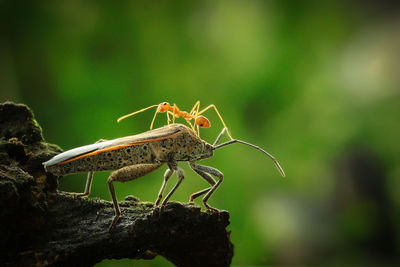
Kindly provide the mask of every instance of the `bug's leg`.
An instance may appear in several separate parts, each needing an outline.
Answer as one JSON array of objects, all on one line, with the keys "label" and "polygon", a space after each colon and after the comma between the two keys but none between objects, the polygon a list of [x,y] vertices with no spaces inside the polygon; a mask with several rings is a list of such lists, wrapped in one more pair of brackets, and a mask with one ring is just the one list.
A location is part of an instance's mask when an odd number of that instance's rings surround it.
[{"label": "bug's leg", "polygon": [[[80,198],[89,196],[90,194],[91,187],[94,173],[93,171],[89,172],[88,174],[85,189],[86,190],[82,193],[72,193],[78,198]],[[100,139],[96,142],[94,143],[100,143],[108,140],[104,139]]]},{"label": "bug's leg", "polygon": [[113,220],[108,229],[108,232],[111,232],[118,220],[121,214],[121,212],[120,208],[118,204],[118,201],[115,194],[115,190],[113,184],[112,185],[113,180],[109,179],[112,177],[110,176],[108,180],[108,185],[109,189],[113,202],[115,214]]},{"label": "bug's leg", "polygon": [[165,171],[164,176],[164,180],[159,192],[158,197],[155,203],[155,206],[158,206],[162,198],[162,196],[165,190],[166,185],[168,180],[172,175],[174,171],[171,169],[169,168]]},{"label": "bug's leg", "polygon": [[117,222],[121,214],[121,212],[115,192],[113,182],[117,181],[122,182],[126,182],[134,179],[139,178],[153,171],[161,166],[163,164],[139,164],[137,165],[133,165],[124,167],[115,171],[111,173],[108,179],[108,185],[109,189],[113,202],[115,214],[114,218],[108,230],[109,232],[113,229]]},{"label": "bug's leg", "polygon": [[215,108],[214,109],[219,117],[223,125],[226,129],[228,135],[231,140],[233,140],[233,137],[231,135],[229,130],[223,120],[221,115],[220,114],[218,110],[214,104],[212,104],[210,105],[197,113],[196,116],[200,115],[206,111],[211,108]]},{"label": "bug's leg", "polygon": [[217,144],[220,140],[223,134],[225,133],[226,129],[227,128],[223,128],[223,129],[216,139],[214,143],[213,142],[213,146],[217,145]]},{"label": "bug's leg", "polygon": [[211,187],[211,188],[205,196],[202,201],[207,210],[211,211],[218,212],[218,210],[208,205],[207,202],[210,197],[222,182],[223,180],[223,173],[216,169],[208,166],[200,165],[197,164],[193,162],[190,162],[191,167],[195,170],[197,170],[213,175],[220,179]]},{"label": "bug's leg", "polygon": [[210,188],[207,188],[192,194],[193,195],[190,195],[189,203],[193,203],[195,201],[193,200],[204,194],[208,192],[209,192],[209,190],[213,187],[208,187]]},{"label": "bug's leg", "polygon": [[87,181],[86,182],[85,190],[83,193],[79,193],[75,195],[77,196],[75,197],[80,198],[89,196],[91,188],[93,177],[94,172],[92,171],[88,173]]},{"label": "bug's leg", "polygon": [[165,206],[167,203],[169,199],[176,190],[183,180],[184,178],[184,173],[182,169],[178,167],[176,163],[169,163],[169,168],[176,172],[176,173],[178,177],[178,181],[174,187],[171,190],[165,198],[163,202],[162,201],[162,206]]},{"label": "bug's leg", "polygon": [[216,182],[215,181],[210,174],[207,173],[203,171],[201,171],[192,167],[192,162],[189,163],[189,164],[192,169],[204,179],[211,185],[211,187],[204,189],[198,192],[194,193],[190,196],[189,202],[193,202],[196,198],[206,193],[210,190],[211,190],[212,186],[214,186]]}]

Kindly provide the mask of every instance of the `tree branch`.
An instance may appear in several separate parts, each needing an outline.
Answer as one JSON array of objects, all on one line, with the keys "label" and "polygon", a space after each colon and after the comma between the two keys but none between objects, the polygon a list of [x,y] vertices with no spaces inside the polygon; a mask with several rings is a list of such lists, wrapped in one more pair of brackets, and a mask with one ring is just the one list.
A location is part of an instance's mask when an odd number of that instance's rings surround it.
[{"label": "tree branch", "polygon": [[44,142],[41,131],[30,110],[25,106],[7,102],[0,105],[0,233],[2,237],[0,243],[1,248],[0,256],[1,262],[11,266],[18,265],[69,265],[90,266],[104,259],[118,259],[122,258],[141,259],[152,259],[157,255],[161,255],[178,266],[229,266],[233,255],[233,246],[229,239],[230,233],[225,230],[229,223],[229,213],[225,211],[217,213],[200,212],[200,206],[172,202],[162,209],[154,207],[152,203],[143,203],[131,195],[121,202],[122,215],[113,233],[108,233],[107,229],[114,215],[112,202],[89,199],[77,199],[67,193],[57,191],[57,177],[45,172],[41,163],[62,151],[59,147]]}]

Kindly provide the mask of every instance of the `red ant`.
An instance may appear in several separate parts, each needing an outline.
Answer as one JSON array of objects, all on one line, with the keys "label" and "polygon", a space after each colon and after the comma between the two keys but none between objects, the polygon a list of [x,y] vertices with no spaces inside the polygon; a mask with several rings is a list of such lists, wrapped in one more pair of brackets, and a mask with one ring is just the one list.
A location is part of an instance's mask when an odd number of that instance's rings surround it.
[{"label": "red ant", "polygon": [[[154,107],[158,107],[157,108],[150,126],[150,130],[152,129],[156,117],[158,113],[167,113],[168,126],[170,122],[169,114],[173,116],[172,123],[175,123],[175,118],[181,117],[185,119],[187,123],[191,126],[192,130],[195,131],[195,124],[197,128],[197,134],[199,137],[199,127],[206,128],[210,127],[211,125],[210,121],[205,117],[200,115],[209,109],[214,108],[221,121],[223,125],[227,130],[227,134],[232,141],[233,139],[221,116],[219,112],[214,104],[212,104],[205,108],[199,111],[200,107],[200,101],[197,101],[190,112],[181,111],[175,103],[172,107],[168,102],[161,103],[158,105],[153,105],[124,116],[120,117],[117,121],[119,122],[124,119],[142,112]],[[189,121],[194,119],[194,125]]]}]

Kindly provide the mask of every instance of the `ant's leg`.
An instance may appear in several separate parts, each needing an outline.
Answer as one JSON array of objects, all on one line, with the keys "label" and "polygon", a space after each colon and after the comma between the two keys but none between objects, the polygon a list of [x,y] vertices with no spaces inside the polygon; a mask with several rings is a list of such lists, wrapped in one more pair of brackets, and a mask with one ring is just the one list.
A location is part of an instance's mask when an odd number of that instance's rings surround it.
[{"label": "ant's leg", "polygon": [[167,123],[169,126],[170,123],[169,112],[166,112],[167,118]]},{"label": "ant's leg", "polygon": [[168,180],[172,175],[174,171],[171,169],[169,168],[165,171],[164,176],[164,180],[159,192],[158,197],[155,203],[155,206],[158,206],[162,198],[162,196],[165,190],[166,185]]},{"label": "ant's leg", "polygon": [[186,122],[190,125],[193,131],[195,131],[194,125],[191,124],[189,120],[185,118]]},{"label": "ant's leg", "polygon": [[[176,114],[176,110],[180,111],[178,110],[180,109],[176,106],[175,102],[173,108],[173,113]],[[173,118],[173,123],[175,123],[175,115]]]},{"label": "ant's leg", "polygon": [[174,117],[175,116],[176,116],[173,112],[169,111],[166,112]]},{"label": "ant's leg", "polygon": [[[191,124],[189,119],[185,118],[184,118],[187,123],[189,124],[193,131],[195,131],[195,129],[193,125]],[[178,118],[179,116],[174,114],[173,112],[169,111],[168,112],[169,114],[173,116],[173,118]]]},{"label": "ant's leg", "polygon": [[210,190],[211,190],[212,186],[214,186],[216,182],[215,181],[210,174],[207,173],[199,170],[193,167],[191,163],[189,163],[190,167],[198,174],[204,179],[211,185],[211,187],[204,189],[191,195],[189,201],[192,202],[198,197],[206,193]]},{"label": "ant's leg", "polygon": [[118,220],[121,214],[121,212],[115,192],[113,182],[117,181],[124,182],[139,178],[153,171],[161,166],[163,164],[140,164],[134,165],[124,167],[115,171],[111,173],[108,179],[108,185],[109,189],[113,202],[114,207],[115,215],[112,222],[109,227],[108,232],[112,231]]},{"label": "ant's leg", "polygon": [[197,164],[193,162],[190,162],[192,169],[201,171],[212,175],[217,177],[219,179],[210,189],[202,200],[205,207],[210,211],[218,212],[218,210],[208,205],[207,202],[210,197],[222,182],[223,180],[223,173],[216,169],[208,166],[200,165]]},{"label": "ant's leg", "polygon": [[226,129],[228,135],[231,140],[233,140],[232,136],[231,135],[229,130],[223,120],[222,117],[214,104],[213,104],[211,105],[210,105],[196,114],[196,116],[200,115],[206,111],[211,108],[215,108],[214,109],[219,117],[223,125]]},{"label": "ant's leg", "polygon": [[156,117],[159,112],[158,109],[157,109],[155,113],[150,126],[150,130],[152,130],[155,120]]},{"label": "ant's leg", "polygon": [[197,101],[193,107],[189,114],[191,115],[189,116],[192,116],[194,111],[197,110],[196,112],[197,114],[199,109],[200,103],[200,101]]},{"label": "ant's leg", "polygon": [[[179,116],[170,111],[168,111],[168,115],[169,114],[173,116],[173,122],[174,124],[174,119],[179,117]],[[184,118],[187,123],[189,124],[193,131],[195,131],[195,129],[193,125],[192,125],[188,119]]]},{"label": "ant's leg", "polygon": [[167,203],[169,199],[176,190],[183,180],[184,178],[184,173],[182,169],[178,167],[176,163],[169,163],[169,168],[175,171],[178,177],[178,181],[174,187],[171,190],[165,198],[163,202],[162,201],[162,206],[165,206]]},{"label": "ant's leg", "polygon": [[193,125],[187,120],[187,123],[189,123],[193,131],[195,132],[196,130],[195,131],[195,126]]}]

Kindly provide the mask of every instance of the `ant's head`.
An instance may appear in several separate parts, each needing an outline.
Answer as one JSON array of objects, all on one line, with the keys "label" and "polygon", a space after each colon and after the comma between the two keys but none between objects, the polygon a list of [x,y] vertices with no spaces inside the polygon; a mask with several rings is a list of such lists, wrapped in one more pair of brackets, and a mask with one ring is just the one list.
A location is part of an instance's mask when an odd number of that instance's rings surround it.
[{"label": "ant's head", "polygon": [[196,117],[195,120],[196,125],[200,126],[198,127],[207,128],[211,126],[211,125],[210,121],[205,117],[201,115],[200,115]]},{"label": "ant's head", "polygon": [[164,102],[162,103],[161,103],[158,105],[157,112],[162,113],[167,112],[170,108],[170,104],[168,102]]}]

